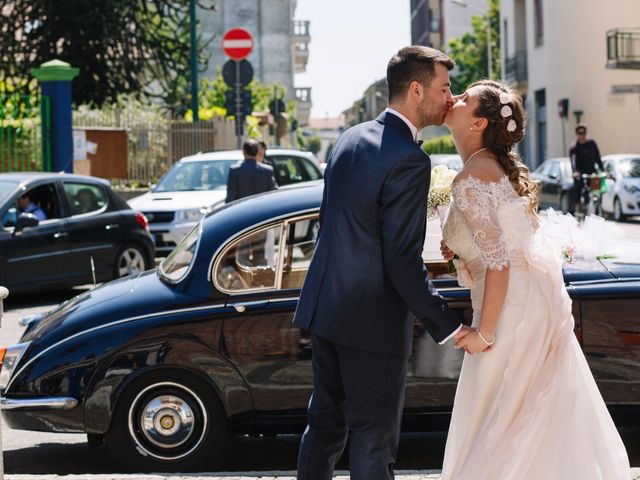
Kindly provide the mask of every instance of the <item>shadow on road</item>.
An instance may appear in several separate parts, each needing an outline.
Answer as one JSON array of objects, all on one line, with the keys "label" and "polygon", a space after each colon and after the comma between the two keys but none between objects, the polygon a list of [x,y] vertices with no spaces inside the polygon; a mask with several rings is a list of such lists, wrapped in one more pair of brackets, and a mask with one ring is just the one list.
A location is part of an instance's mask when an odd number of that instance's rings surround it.
[{"label": "shadow on road", "polygon": [[[87,443],[42,443],[35,447],[17,449],[4,452],[5,473],[10,474],[89,474],[140,473],[126,471],[114,461],[103,448],[89,448]],[[225,464],[221,466],[220,471],[230,472],[295,470],[300,437],[296,435],[283,435],[272,438],[261,437],[257,438],[245,436],[237,438],[233,448]],[[424,434],[402,434],[396,470],[423,470],[440,469],[444,451],[446,436],[444,432]],[[628,429],[621,432],[633,467],[640,465],[640,429]],[[348,453],[344,454],[338,463],[337,470],[348,470]]]}]

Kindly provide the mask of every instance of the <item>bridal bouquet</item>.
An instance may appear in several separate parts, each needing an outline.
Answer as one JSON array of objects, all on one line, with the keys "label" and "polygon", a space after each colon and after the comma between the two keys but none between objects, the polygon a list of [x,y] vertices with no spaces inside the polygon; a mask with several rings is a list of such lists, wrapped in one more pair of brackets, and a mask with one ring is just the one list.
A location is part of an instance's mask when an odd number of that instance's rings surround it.
[{"label": "bridal bouquet", "polygon": [[[429,219],[439,217],[441,227],[443,227],[447,216],[452,196],[451,190],[453,180],[458,173],[443,165],[438,165],[432,169],[431,176],[431,182],[427,204],[427,216]],[[456,269],[454,264],[451,259],[448,264],[450,274],[456,274]],[[457,259],[457,255],[453,258]]]},{"label": "bridal bouquet", "polygon": [[440,215],[441,224],[444,220],[451,200],[451,188],[453,180],[457,173],[455,170],[452,170],[443,165],[438,165],[432,169],[431,176],[431,182],[427,204],[427,212],[428,218],[433,218]]}]

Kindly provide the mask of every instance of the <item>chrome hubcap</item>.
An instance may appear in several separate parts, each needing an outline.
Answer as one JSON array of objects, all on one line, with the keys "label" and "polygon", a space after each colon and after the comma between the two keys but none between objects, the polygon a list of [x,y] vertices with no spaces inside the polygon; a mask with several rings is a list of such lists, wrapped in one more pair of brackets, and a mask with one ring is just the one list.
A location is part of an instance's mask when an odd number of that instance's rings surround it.
[{"label": "chrome hubcap", "polygon": [[140,251],[135,248],[126,248],[121,255],[118,264],[118,272],[120,277],[137,274],[144,271],[144,259]]},{"label": "chrome hubcap", "polygon": [[153,399],[144,407],[141,417],[141,431],[150,442],[157,446],[165,448],[174,448],[179,446],[185,442],[193,432],[194,426],[194,417],[193,412],[190,406],[180,398],[169,395],[163,395]]}]

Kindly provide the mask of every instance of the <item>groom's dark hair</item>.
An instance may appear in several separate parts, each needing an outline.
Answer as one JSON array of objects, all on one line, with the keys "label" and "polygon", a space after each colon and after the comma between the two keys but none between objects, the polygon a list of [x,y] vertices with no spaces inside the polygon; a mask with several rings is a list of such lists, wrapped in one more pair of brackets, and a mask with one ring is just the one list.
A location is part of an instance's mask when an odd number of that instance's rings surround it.
[{"label": "groom's dark hair", "polygon": [[406,95],[409,86],[412,81],[417,81],[426,87],[429,87],[435,75],[435,64],[443,64],[448,70],[452,70],[455,66],[455,62],[441,51],[423,46],[415,45],[403,48],[396,53],[390,60],[387,67],[387,81],[389,94],[388,98],[389,102]]}]

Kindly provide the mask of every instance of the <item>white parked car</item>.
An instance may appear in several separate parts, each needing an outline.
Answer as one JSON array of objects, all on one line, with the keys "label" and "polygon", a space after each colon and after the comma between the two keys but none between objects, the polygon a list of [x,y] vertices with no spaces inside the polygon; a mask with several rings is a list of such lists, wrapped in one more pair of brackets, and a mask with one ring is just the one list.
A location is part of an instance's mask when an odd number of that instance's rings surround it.
[{"label": "white parked car", "polygon": [[622,221],[628,216],[640,215],[640,154],[617,154],[613,155],[607,155],[602,158],[607,176],[607,192],[602,195],[602,208],[604,212],[612,214],[615,220]]},{"label": "white parked car", "polygon": [[[166,256],[203,216],[209,210],[225,201],[228,172],[231,166],[243,160],[243,156],[240,150],[201,153],[183,158],[171,167],[155,186],[147,193],[129,200],[129,206],[144,213],[149,221],[149,227],[156,243],[156,256]],[[310,152],[276,148],[269,148],[265,162],[274,167],[275,178],[279,186],[322,179],[322,173],[315,156]]]},{"label": "white parked car", "polygon": [[463,168],[463,163],[461,158],[459,154],[430,154],[429,156],[431,160],[431,166],[432,168],[439,165],[443,165],[452,170],[459,171]]}]

